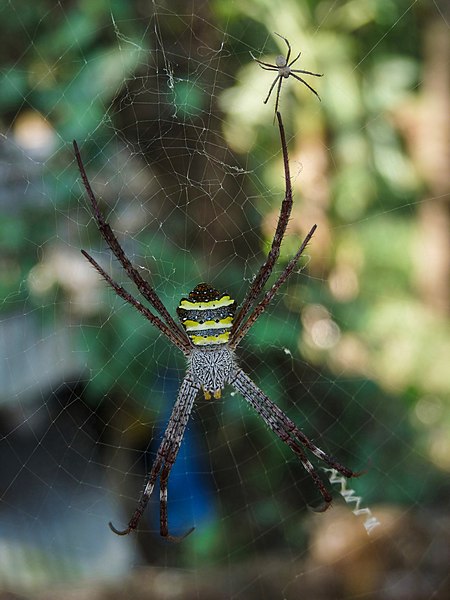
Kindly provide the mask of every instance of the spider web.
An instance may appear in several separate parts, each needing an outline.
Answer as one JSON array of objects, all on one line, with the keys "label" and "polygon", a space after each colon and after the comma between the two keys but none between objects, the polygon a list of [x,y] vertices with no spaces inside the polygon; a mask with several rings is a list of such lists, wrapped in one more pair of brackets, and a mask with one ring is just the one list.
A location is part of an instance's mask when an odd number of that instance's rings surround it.
[{"label": "spider web", "polygon": [[[447,598],[449,593],[449,391],[448,106],[448,8],[439,2],[287,2],[283,8],[262,0],[236,5],[221,0],[214,3],[150,2],[46,3],[8,2],[2,9],[1,161],[2,180],[1,326],[0,594],[16,593],[25,598],[107,597],[136,598]],[[166,544],[160,537],[157,489],[136,535],[114,537],[106,523],[125,526],[134,509],[185,372],[184,359],[143,317],[116,297],[79,253],[83,247],[125,288],[138,295],[97,233],[70,148],[76,137],[92,185],[111,226],[130,259],[151,283],[173,316],[179,299],[204,280],[241,302],[270,245],[284,191],[283,168],[278,131],[273,122],[274,97],[262,104],[276,73],[261,71],[249,53],[270,63],[287,48],[273,30],[289,38],[294,56],[302,50],[299,67],[326,74],[313,82],[322,102],[297,81],[283,80],[279,102],[287,133],[295,203],[273,282],[314,222],[319,226],[300,266],[237,349],[239,363],[258,385],[325,451],[364,476],[348,482],[313,461],[336,499],[327,513],[314,513],[321,498],[297,459],[230,388],[219,401],[198,399],[169,482],[169,527],[175,535],[197,527],[181,544]]]}]

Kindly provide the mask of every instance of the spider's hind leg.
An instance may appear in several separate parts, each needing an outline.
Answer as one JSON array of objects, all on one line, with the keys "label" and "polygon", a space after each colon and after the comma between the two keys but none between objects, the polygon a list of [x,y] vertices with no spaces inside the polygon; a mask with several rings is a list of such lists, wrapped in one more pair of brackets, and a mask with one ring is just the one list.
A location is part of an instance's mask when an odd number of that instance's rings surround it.
[{"label": "spider's hind leg", "polygon": [[175,461],[182,441],[187,423],[193,407],[194,401],[200,389],[200,384],[196,383],[188,371],[181,385],[176,402],[173,409],[161,443],[158,450],[150,472],[146,478],[146,482],[137,506],[125,530],[118,530],[109,522],[110,529],[118,535],[126,535],[137,528],[141,518],[146,508],[154,489],[158,476],[160,477],[160,531],[162,536],[169,541],[180,541],[194,529],[189,530],[184,536],[178,537],[170,535],[168,531],[167,502],[167,485],[170,472]]},{"label": "spider's hind leg", "polygon": [[331,456],[327,454],[315,445],[309,439],[281,409],[266,396],[242,369],[236,368],[235,374],[232,385],[257,412],[268,426],[297,456],[323,498],[325,505],[318,510],[322,512],[327,509],[333,498],[312,464],[306,455],[305,448],[313,454],[328,465],[338,471],[346,477],[359,477],[363,472],[355,472],[341,464]]},{"label": "spider's hind leg", "polygon": [[187,532],[180,536],[176,536],[169,534],[168,521],[168,495],[167,490],[169,474],[176,457],[176,451],[174,457],[170,456],[161,473],[160,480],[160,535],[168,541],[176,543],[180,542],[194,531],[195,527],[190,528]]}]

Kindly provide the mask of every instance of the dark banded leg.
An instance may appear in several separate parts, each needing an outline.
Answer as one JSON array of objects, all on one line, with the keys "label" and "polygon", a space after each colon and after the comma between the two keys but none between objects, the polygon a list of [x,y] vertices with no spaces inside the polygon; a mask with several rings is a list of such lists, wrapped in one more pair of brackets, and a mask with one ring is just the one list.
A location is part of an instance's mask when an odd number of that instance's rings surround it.
[{"label": "dark banded leg", "polygon": [[75,156],[83,184],[90,202],[95,221],[102,236],[126,272],[128,276],[134,283],[142,295],[161,316],[172,332],[172,337],[177,339],[176,345],[188,351],[191,346],[190,342],[183,330],[181,330],[164,305],[154,289],[141,275],[128,258],[122,248],[118,240],[100,209],[96,198],[89,181],[78,146],[74,139],[73,144]]},{"label": "dark banded leg", "polygon": [[277,225],[272,242],[270,250],[265,261],[254,278],[243,302],[235,318],[230,338],[230,343],[233,348],[239,343],[235,339],[238,335],[238,341],[242,337],[238,333],[240,326],[252,307],[270,276],[279,256],[281,244],[289,221],[293,203],[288,152],[286,138],[281,114],[278,111],[276,114],[278,121],[283,158],[285,182],[285,195],[281,205]]},{"label": "dark banded leg", "polygon": [[189,353],[187,348],[169,327],[166,323],[161,320],[158,316],[153,314],[149,309],[137,300],[121,286],[115,282],[107,272],[85,251],[81,250],[83,255],[112,288],[116,294],[130,304],[140,312],[144,317],[148,319],[150,323],[156,327],[175,345],[186,355]]},{"label": "dark banded leg", "polygon": [[160,474],[160,535],[171,541],[179,541],[192,532],[193,528],[180,537],[170,535],[168,529],[167,492],[167,484],[171,469],[176,459],[183,438],[184,432],[192,410],[193,404],[200,388],[200,384],[194,383],[189,374],[183,380],[162,441],[158,449],[155,460],[147,479],[137,507],[130,520],[126,529],[118,530],[109,522],[110,530],[119,535],[126,535],[136,529],[152,494],[157,479]]},{"label": "dark banded leg", "polygon": [[308,437],[299,429],[291,419],[258,388],[247,374],[237,367],[231,384],[258,413],[270,429],[297,455],[305,469],[310,475],[321,494],[326,504],[323,510],[327,508],[331,501],[332,497],[304,452],[304,447],[321,460],[348,478],[360,476],[362,472],[355,472],[339,463],[335,458],[327,454],[310,441]]},{"label": "dark banded leg", "polygon": [[278,278],[269,290],[264,295],[260,302],[255,306],[247,320],[241,325],[239,329],[233,332],[229,344],[232,349],[236,348],[240,341],[246,334],[250,328],[264,311],[267,306],[271,301],[281,287],[292,273],[297,267],[297,264],[313,235],[317,227],[315,224],[307,234],[296,254],[294,255]]}]

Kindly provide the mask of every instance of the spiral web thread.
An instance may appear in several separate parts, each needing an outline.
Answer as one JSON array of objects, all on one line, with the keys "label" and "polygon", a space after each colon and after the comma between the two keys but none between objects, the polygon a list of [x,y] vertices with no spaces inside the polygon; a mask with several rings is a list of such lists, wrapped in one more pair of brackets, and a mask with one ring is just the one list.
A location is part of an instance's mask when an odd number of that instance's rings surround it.
[{"label": "spiral web thread", "polygon": [[323,469],[328,475],[329,480],[332,485],[336,484],[340,484],[340,488],[339,492],[347,504],[354,503],[356,507],[351,511],[357,516],[365,515],[366,518],[363,524],[369,536],[375,528],[381,524],[379,520],[374,516],[368,507],[361,508],[362,497],[355,495],[355,490],[347,488],[347,479],[338,473],[335,469],[323,468]]}]

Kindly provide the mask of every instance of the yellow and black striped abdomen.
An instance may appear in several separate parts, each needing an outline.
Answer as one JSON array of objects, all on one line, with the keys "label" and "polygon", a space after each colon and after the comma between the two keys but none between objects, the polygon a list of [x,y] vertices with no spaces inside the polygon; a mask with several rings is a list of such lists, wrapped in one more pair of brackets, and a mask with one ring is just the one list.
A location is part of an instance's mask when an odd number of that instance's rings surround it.
[{"label": "yellow and black striped abdomen", "polygon": [[199,346],[224,344],[228,342],[236,307],[235,301],[226,293],[222,293],[205,283],[199,283],[189,294],[188,298],[181,299],[177,312],[182,324],[193,344]]}]

